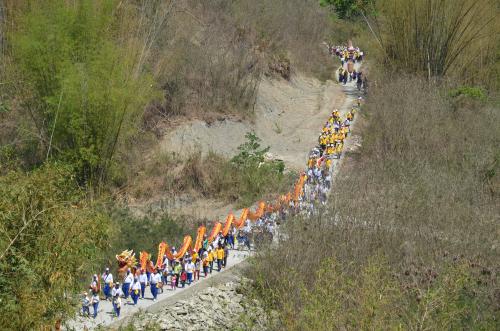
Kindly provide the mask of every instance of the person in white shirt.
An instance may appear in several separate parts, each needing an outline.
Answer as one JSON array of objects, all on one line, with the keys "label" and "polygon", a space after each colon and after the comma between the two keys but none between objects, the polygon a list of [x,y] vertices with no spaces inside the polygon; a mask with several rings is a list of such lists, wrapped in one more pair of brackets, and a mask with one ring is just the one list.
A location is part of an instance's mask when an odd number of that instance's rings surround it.
[{"label": "person in white shirt", "polygon": [[325,178],[325,183],[328,190],[332,189],[331,188],[331,182],[332,178],[330,172],[328,172]]},{"label": "person in white shirt", "polygon": [[120,295],[117,294],[117,295],[113,297],[113,304],[116,316],[117,318],[118,316],[119,318],[122,305],[122,300],[120,296]]},{"label": "person in white shirt", "polygon": [[90,306],[91,302],[88,296],[88,292],[84,292],[82,298],[82,315],[86,317],[89,317],[90,315]]},{"label": "person in white shirt", "polygon": [[120,288],[120,284],[118,281],[112,289],[111,292],[111,297],[113,298],[117,295],[121,296],[123,293],[122,289]]},{"label": "person in white shirt", "polygon": [[190,285],[193,279],[193,275],[195,268],[195,266],[191,259],[186,263],[186,267],[185,267],[187,275],[187,279],[188,285]]},{"label": "person in white shirt", "polygon": [[98,292],[94,291],[92,293],[91,303],[93,307],[93,318],[95,319],[97,315],[99,302],[100,301]]},{"label": "person in white shirt", "polygon": [[145,295],[145,289],[147,285],[148,281],[148,278],[145,270],[141,270],[141,275],[140,273],[139,279],[141,290],[141,298],[144,299]]},{"label": "person in white shirt", "polygon": [[103,294],[104,292],[105,298],[106,300],[110,298],[111,298],[111,293],[113,281],[113,276],[110,272],[109,268],[106,268],[104,274],[103,272],[102,278],[104,285]]},{"label": "person in white shirt", "polygon": [[134,277],[133,276],[130,269],[128,269],[126,275],[124,279],[124,284],[123,282],[122,289],[125,300],[126,298],[127,300],[130,292],[130,288],[133,282]]},{"label": "person in white shirt", "polygon": [[140,294],[141,288],[141,284],[138,277],[134,277],[134,282],[131,287],[131,296],[135,306],[137,304]]},{"label": "person in white shirt", "polygon": [[121,287],[120,289],[120,284],[118,281],[113,288],[111,292],[112,298],[112,302],[115,313],[118,318],[120,314],[121,304],[121,296],[123,293]]},{"label": "person in white shirt", "polygon": [[156,301],[158,293],[158,287],[160,282],[161,284],[161,276],[158,271],[159,270],[155,269],[153,275],[151,275],[151,281],[150,283],[151,293],[153,296],[153,301]]}]

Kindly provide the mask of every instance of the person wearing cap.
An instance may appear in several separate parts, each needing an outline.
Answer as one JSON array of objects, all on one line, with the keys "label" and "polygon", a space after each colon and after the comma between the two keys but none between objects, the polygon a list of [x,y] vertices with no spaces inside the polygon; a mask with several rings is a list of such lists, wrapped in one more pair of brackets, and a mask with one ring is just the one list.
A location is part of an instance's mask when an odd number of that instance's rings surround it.
[{"label": "person wearing cap", "polygon": [[106,268],[105,271],[102,276],[102,279],[104,283],[104,287],[103,291],[106,300],[110,298],[111,298],[111,293],[113,281],[113,276],[110,272],[109,268]]},{"label": "person wearing cap", "polygon": [[134,281],[131,287],[131,295],[134,305],[137,305],[138,300],[142,289],[141,288],[141,284],[138,277],[136,277],[135,276]]},{"label": "person wearing cap", "polygon": [[122,288],[123,294],[125,299],[127,300],[129,296],[130,292],[130,288],[133,282],[134,278],[130,268],[129,268],[124,279],[124,284],[123,282]]},{"label": "person wearing cap", "polygon": [[120,286],[120,283],[118,282],[116,282],[112,288],[111,293],[111,297],[113,298],[117,295],[122,296],[123,294],[123,292]]},{"label": "person wearing cap", "polygon": [[151,293],[153,296],[153,301],[156,301],[158,293],[158,288],[159,284],[161,281],[161,276],[158,271],[158,269],[155,269],[153,274],[151,277],[150,287],[151,289]]},{"label": "person wearing cap", "polygon": [[148,281],[148,277],[145,271],[146,270],[141,270],[141,274],[139,275],[139,279],[141,290],[141,298],[144,299],[145,295],[145,289],[147,285]]},{"label": "person wearing cap", "polygon": [[84,292],[82,296],[82,315],[86,317],[89,317],[90,315],[90,306],[91,302],[87,292]]},{"label": "person wearing cap", "polygon": [[122,300],[120,294],[117,293],[113,298],[113,305],[116,316],[117,317],[121,316],[120,315],[122,304]]},{"label": "person wearing cap", "polygon": [[93,307],[93,318],[95,319],[97,316],[98,310],[98,306],[100,301],[98,293],[95,291],[93,291],[92,294],[91,303]]}]

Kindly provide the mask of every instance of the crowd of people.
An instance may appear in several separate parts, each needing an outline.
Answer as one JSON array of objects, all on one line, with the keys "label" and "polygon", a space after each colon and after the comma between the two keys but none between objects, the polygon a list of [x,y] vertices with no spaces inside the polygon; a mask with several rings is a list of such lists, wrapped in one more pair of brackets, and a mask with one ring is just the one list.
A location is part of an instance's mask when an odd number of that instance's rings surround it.
[{"label": "crowd of people", "polygon": [[[341,158],[345,140],[349,136],[351,124],[362,100],[360,96],[349,112],[342,118],[338,109],[334,109],[325,123],[318,138],[318,145],[309,154],[306,168],[302,175],[305,180],[297,201],[291,200],[277,210],[264,212],[255,222],[247,219],[242,227],[232,226],[225,236],[221,230],[212,240],[205,233],[200,249],[187,251],[181,258],[168,258],[178,255],[175,247],[171,248],[170,254],[163,255],[162,262],[151,268],[145,268],[138,264],[127,268],[124,274],[115,278],[109,268],[105,269],[102,275],[94,274],[88,291],[82,294],[82,312],[84,316],[97,317],[101,300],[111,301],[115,316],[119,317],[123,303],[137,305],[139,300],[149,299],[155,301],[167,289],[171,291],[188,286],[212,274],[215,270],[219,272],[226,268],[231,249],[251,249],[257,246],[257,238],[266,238],[271,241],[276,233],[278,225],[288,219],[290,215],[302,214],[309,215],[314,214],[318,206],[326,204],[328,193],[332,187],[333,160]],[[350,47],[338,46],[330,49],[332,53],[344,59],[361,61],[364,53],[357,49],[352,53]],[[355,77],[359,78],[362,73],[357,73]],[[150,295],[145,291],[149,287]]]},{"label": "crowd of people", "polygon": [[354,68],[354,64],[362,61],[364,57],[364,53],[358,47],[348,46],[332,46],[327,44],[330,55],[338,57],[341,62],[341,66],[338,71],[338,81],[346,85],[348,82],[355,81],[358,91],[364,90],[365,94],[368,89],[368,81],[365,75],[360,71],[356,71]]}]

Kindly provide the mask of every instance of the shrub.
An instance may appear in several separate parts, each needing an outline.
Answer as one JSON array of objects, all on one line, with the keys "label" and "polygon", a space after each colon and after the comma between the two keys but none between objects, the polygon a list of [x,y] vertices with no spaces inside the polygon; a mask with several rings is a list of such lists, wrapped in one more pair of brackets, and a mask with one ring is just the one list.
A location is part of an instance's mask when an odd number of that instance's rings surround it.
[{"label": "shrub", "polygon": [[19,330],[51,328],[56,320],[72,315],[72,295],[81,289],[81,277],[88,277],[88,270],[93,267],[108,238],[109,219],[102,213],[96,211],[85,199],[84,193],[77,188],[71,167],[59,165],[48,165],[28,174],[16,171],[0,177],[0,285],[2,289],[0,296],[0,321],[5,329]]},{"label": "shrub", "polygon": [[452,89],[448,94],[452,97],[457,97],[462,95],[465,96],[482,101],[485,101],[487,97],[486,94],[485,90],[479,87],[472,87],[465,86],[454,89]]}]

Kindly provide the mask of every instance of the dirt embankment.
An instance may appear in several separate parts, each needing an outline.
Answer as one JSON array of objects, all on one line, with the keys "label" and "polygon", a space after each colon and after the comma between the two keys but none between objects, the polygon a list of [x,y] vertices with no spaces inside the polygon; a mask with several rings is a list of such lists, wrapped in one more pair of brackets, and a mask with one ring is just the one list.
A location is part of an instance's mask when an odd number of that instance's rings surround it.
[{"label": "dirt embankment", "polygon": [[196,120],[180,125],[165,135],[161,143],[161,150],[182,153],[198,149],[204,152],[213,151],[230,157],[237,153],[237,147],[245,141],[245,134],[253,130],[262,141],[263,146],[271,146],[270,151],[275,157],[284,161],[287,167],[296,170],[302,170],[309,151],[317,142],[317,136],[325,120],[335,105],[343,104],[344,95],[339,86],[331,81],[324,83],[317,80],[297,75],[290,81],[264,79],[260,85],[255,106],[255,118],[252,123],[241,121],[227,120],[217,121],[210,124],[200,120]]}]

